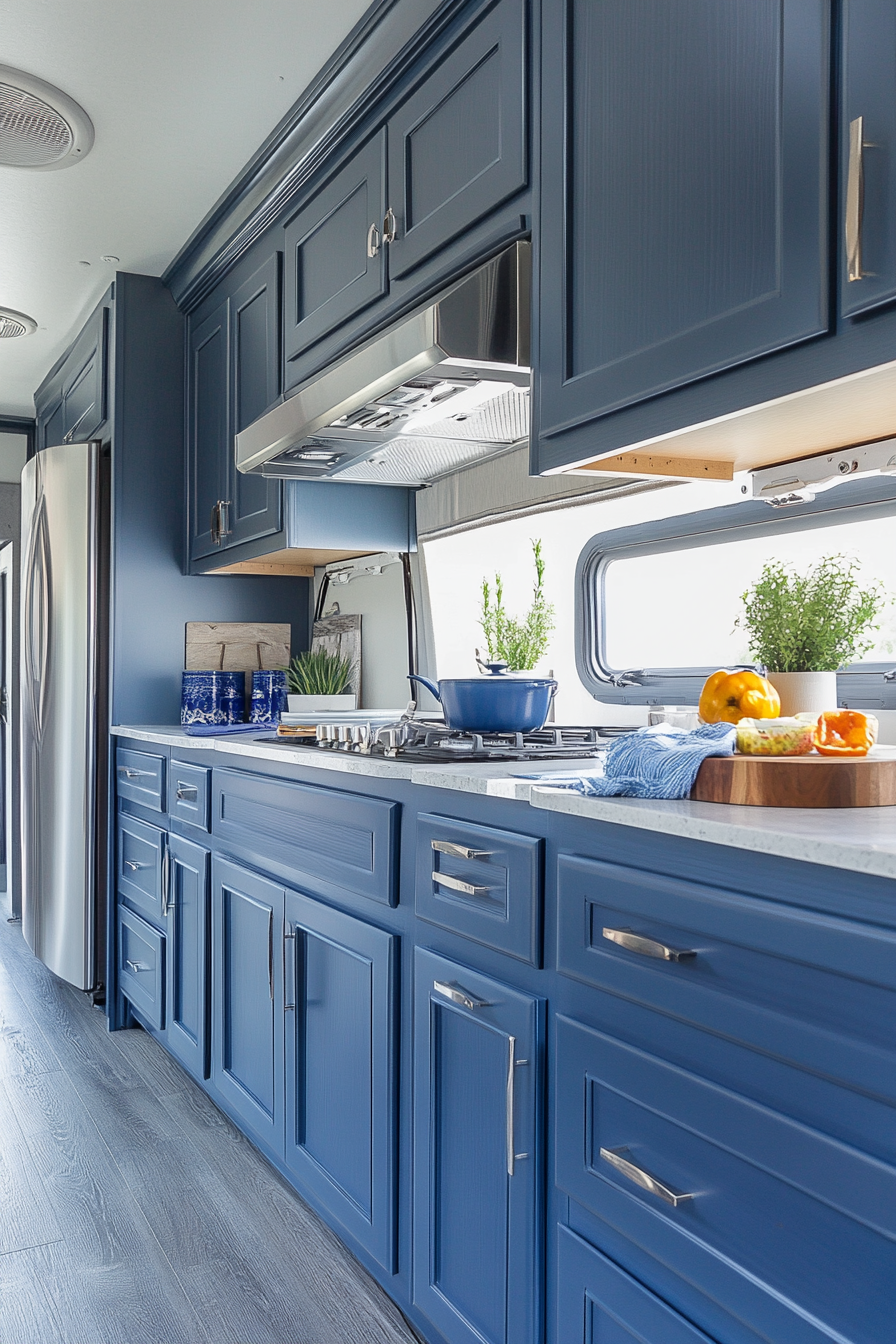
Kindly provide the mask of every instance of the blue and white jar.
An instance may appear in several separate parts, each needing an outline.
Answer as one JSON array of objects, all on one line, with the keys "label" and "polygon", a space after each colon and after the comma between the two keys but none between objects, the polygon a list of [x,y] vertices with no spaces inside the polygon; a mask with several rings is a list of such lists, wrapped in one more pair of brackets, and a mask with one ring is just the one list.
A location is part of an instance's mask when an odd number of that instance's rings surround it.
[{"label": "blue and white jar", "polygon": [[245,674],[241,671],[212,670],[208,671],[184,671],[182,675],[181,725],[203,724],[220,726],[243,722],[245,717]]},{"label": "blue and white jar", "polygon": [[286,709],[286,670],[257,670],[252,673],[252,689],[249,722],[261,724],[274,724],[279,723],[281,712]]}]

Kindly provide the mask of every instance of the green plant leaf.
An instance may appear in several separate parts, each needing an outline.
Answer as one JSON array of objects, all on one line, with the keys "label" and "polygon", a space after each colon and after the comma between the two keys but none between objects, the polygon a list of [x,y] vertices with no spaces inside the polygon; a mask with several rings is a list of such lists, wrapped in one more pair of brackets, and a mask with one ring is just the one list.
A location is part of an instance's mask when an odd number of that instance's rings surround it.
[{"label": "green plant leaf", "polygon": [[348,657],[342,657],[320,648],[296,655],[287,671],[287,688],[290,693],[310,695],[338,695],[350,693],[357,670]]},{"label": "green plant leaf", "polygon": [[532,543],[536,577],[532,604],[525,616],[519,619],[508,615],[503,604],[503,581],[500,572],[494,576],[494,601],[488,580],[483,578],[481,587],[482,599],[480,622],[491,661],[505,661],[510,670],[520,671],[533,669],[547,649],[551,633],[555,626],[555,612],[553,604],[546,602],[543,591],[545,566],[540,539],[533,539]]}]

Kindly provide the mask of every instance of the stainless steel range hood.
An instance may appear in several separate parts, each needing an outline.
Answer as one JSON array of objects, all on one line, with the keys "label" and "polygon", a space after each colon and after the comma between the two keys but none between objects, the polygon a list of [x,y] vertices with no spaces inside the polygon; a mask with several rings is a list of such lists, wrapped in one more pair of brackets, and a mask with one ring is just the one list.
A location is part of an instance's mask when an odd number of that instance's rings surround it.
[{"label": "stainless steel range hood", "polygon": [[520,241],[456,284],[429,305],[403,319],[314,377],[235,437],[236,465],[241,472],[281,478],[326,479],[396,485],[423,484],[526,439],[529,431],[529,344],[530,244]]}]

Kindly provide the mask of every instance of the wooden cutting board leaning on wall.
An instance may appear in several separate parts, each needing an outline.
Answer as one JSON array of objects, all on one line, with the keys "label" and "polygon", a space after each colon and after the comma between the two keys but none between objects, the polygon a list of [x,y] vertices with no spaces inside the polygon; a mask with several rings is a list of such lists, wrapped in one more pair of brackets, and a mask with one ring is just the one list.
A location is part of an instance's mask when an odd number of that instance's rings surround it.
[{"label": "wooden cutting board leaning on wall", "polygon": [[186,624],[184,666],[186,670],[212,670],[243,671],[246,675],[246,695],[251,696],[251,672],[262,669],[273,670],[286,668],[290,662],[291,628],[289,623],[220,622],[215,623],[191,622]]}]

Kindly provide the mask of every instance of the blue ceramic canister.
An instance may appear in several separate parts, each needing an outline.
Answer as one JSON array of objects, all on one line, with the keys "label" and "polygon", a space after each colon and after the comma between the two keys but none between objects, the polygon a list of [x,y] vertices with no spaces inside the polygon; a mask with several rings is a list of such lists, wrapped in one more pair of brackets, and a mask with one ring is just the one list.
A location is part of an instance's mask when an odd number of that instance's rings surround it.
[{"label": "blue ceramic canister", "polygon": [[285,670],[257,670],[252,672],[252,689],[249,719],[250,723],[267,724],[278,723],[282,711],[286,709],[287,701],[286,674]]},{"label": "blue ceramic canister", "polygon": [[206,671],[184,671],[182,675],[181,725],[197,724],[224,725],[243,722],[245,715],[245,674],[241,671],[210,670]]}]

